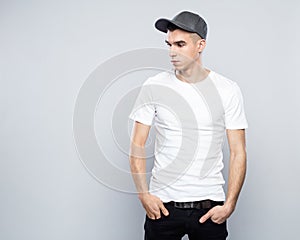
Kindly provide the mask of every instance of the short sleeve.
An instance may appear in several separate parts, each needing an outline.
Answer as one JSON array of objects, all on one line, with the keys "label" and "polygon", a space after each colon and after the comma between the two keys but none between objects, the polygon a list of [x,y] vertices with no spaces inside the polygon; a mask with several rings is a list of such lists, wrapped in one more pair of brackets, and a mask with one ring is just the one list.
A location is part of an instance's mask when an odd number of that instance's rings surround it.
[{"label": "short sleeve", "polygon": [[244,108],[243,97],[241,91],[239,87],[235,82],[232,86],[232,88],[225,105],[225,125],[226,129],[244,129],[248,128],[248,123],[246,117]]},{"label": "short sleeve", "polygon": [[133,108],[130,114],[129,113],[129,118],[135,121],[141,122],[142,123],[146,125],[152,125],[155,115],[156,110],[152,98],[151,89],[151,85],[149,84],[144,84],[141,89],[136,100]]}]

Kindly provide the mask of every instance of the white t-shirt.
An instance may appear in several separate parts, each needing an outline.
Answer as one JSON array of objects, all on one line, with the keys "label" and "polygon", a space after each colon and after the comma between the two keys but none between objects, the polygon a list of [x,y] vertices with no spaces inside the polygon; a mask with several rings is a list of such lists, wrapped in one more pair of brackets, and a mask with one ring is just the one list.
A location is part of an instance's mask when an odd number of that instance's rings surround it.
[{"label": "white t-shirt", "polygon": [[225,134],[225,129],[244,129],[248,127],[243,104],[243,99],[240,89],[236,83],[211,70],[209,74],[203,81],[195,83],[187,83],[179,80],[174,73],[163,72],[147,79],[141,89],[129,118],[147,125],[153,125],[155,129],[155,160],[149,187],[149,191],[160,198],[164,202],[174,201],[181,202],[209,199],[217,201],[225,201],[223,186],[225,182],[221,172],[223,168],[223,155],[222,150]]}]

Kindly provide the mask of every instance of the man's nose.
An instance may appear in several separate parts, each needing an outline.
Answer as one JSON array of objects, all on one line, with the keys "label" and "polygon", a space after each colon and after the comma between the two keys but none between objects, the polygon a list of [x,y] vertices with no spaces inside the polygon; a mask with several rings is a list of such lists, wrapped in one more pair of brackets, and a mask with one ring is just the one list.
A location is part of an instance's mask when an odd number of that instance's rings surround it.
[{"label": "man's nose", "polygon": [[173,57],[177,57],[175,56],[177,55],[175,50],[171,47],[169,49],[169,56],[173,58]]}]

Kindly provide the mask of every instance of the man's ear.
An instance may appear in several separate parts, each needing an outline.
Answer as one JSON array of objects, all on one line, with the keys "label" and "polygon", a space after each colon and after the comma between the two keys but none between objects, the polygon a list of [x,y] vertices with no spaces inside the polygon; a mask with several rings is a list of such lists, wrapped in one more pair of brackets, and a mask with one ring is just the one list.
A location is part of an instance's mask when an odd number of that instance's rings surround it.
[{"label": "man's ear", "polygon": [[198,51],[200,53],[205,49],[206,45],[206,40],[204,39],[199,39],[197,43]]}]

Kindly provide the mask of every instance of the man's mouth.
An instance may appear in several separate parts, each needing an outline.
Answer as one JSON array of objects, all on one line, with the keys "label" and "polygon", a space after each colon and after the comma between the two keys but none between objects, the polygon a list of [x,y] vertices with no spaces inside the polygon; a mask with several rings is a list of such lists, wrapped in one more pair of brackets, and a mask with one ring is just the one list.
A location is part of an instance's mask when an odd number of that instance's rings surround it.
[{"label": "man's mouth", "polygon": [[171,60],[171,63],[174,64],[178,64],[180,62],[177,60]]}]

